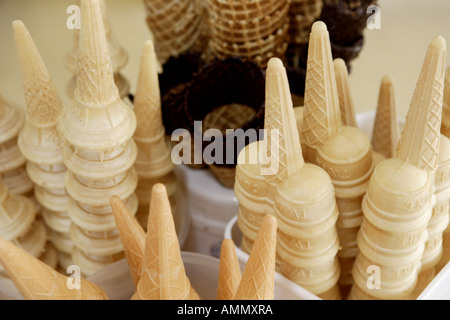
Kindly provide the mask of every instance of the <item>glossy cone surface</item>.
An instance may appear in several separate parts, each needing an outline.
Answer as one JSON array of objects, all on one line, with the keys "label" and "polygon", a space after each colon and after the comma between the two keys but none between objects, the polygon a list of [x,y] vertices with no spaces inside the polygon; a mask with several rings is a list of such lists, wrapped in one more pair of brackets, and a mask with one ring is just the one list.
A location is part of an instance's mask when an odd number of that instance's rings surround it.
[{"label": "glossy cone surface", "polygon": [[275,262],[276,246],[277,224],[276,217],[267,214],[263,219],[256,239],[245,268],[234,298],[236,300],[270,300],[274,299],[274,284]]},{"label": "glossy cone surface", "polygon": [[233,300],[242,277],[238,259],[237,257],[235,243],[230,239],[224,239],[222,242],[220,256],[219,275],[217,293],[217,300]]},{"label": "glossy cone surface", "polygon": [[80,279],[80,289],[68,289],[68,278],[71,283],[72,279],[63,275],[18,247],[11,242],[6,240],[0,239],[0,261],[24,298],[28,300],[104,300],[108,299],[106,295],[100,288],[88,281]]},{"label": "glossy cone surface", "polygon": [[153,188],[147,231],[142,273],[137,288],[137,297],[142,300],[181,300],[190,299],[191,286],[189,280],[186,275],[181,255],[170,206],[165,187],[161,184],[156,184]]}]

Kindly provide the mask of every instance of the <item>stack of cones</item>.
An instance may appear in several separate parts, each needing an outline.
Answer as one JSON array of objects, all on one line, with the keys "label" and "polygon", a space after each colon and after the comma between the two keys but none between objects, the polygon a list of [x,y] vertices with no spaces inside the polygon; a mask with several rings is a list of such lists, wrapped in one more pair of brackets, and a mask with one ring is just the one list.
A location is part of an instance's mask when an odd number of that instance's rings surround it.
[{"label": "stack of cones", "polygon": [[366,134],[354,127],[342,125],[336,81],[333,65],[329,37],[326,25],[322,21],[314,22],[310,36],[306,82],[304,111],[303,116],[302,129],[305,140],[305,148],[304,152],[306,161],[320,166],[327,172],[333,181],[339,212],[337,226],[341,248],[339,255],[341,270],[340,286],[344,294],[352,284],[351,269],[358,250],[356,238],[362,219],[361,201],[366,191],[369,179],[373,171],[372,148]]},{"label": "stack of cones", "polygon": [[27,106],[26,111],[27,116],[25,124],[19,135],[18,144],[21,152],[27,160],[27,171],[30,178],[34,183],[34,192],[38,201],[42,208],[42,216],[48,228],[48,236],[51,243],[58,251],[60,266],[64,271],[71,263],[71,256],[73,245],[70,239],[69,232],[71,221],[66,210],[69,198],[64,188],[64,178],[66,171],[62,156],[63,140],[57,128],[62,112],[62,103],[39,53],[25,25],[20,21],[13,21],[14,36],[22,72],[23,84]]},{"label": "stack of cones", "polygon": [[377,3],[377,0],[323,0],[323,7],[320,15],[319,20],[324,22],[329,28],[332,52],[334,58],[341,58],[345,61],[348,68],[350,69],[351,61],[357,57],[362,49],[364,40],[363,32],[366,27],[368,18],[367,11],[368,7]]},{"label": "stack of cones", "polygon": [[72,222],[70,234],[75,247],[72,258],[84,275],[90,275],[104,266],[123,257],[122,245],[117,231],[109,202],[111,196],[116,195],[125,200],[132,213],[136,213],[138,202],[134,192],[137,184],[137,175],[133,167],[137,152],[136,144],[132,139],[136,126],[136,118],[130,106],[122,101],[114,81],[113,73],[99,0],[82,0],[81,5],[82,15],[78,54],[78,63],[77,86],[72,104],[64,109],[60,123],[60,130],[66,140],[63,151],[64,163],[68,170],[65,179],[65,187],[71,198],[68,209]]},{"label": "stack of cones", "polygon": [[[107,17],[107,10],[105,0],[100,0],[105,31],[111,58],[114,75],[114,80],[119,92],[121,98],[126,99],[129,95],[129,82],[122,74],[120,70],[124,68],[128,61],[128,54],[125,50],[119,43],[112,32],[111,26]],[[73,99],[76,85],[77,63],[77,55],[79,44],[80,30],[74,30],[74,41],[72,49],[67,53],[64,62],[66,67],[73,75],[67,86],[67,93],[70,98]],[[77,0],[79,5],[80,1],[81,0]]]},{"label": "stack of cones", "polygon": [[8,101],[0,94],[0,178],[12,194],[20,194],[29,196],[33,196],[33,182],[30,180],[26,171],[26,159],[21,153],[18,147],[17,142],[19,134],[24,125],[25,119],[25,114],[22,108]]},{"label": "stack of cones", "polygon": [[[13,242],[25,250],[33,256],[39,258],[43,257],[43,254],[48,248],[49,254],[52,249],[47,246],[47,236],[45,226],[41,221],[36,219],[36,208],[31,199],[22,195],[17,195],[11,194],[6,186],[0,180],[0,238]],[[8,276],[0,265],[0,277]],[[51,268],[57,267],[55,263]]]},{"label": "stack of cones", "polygon": [[161,103],[157,69],[157,61],[154,50],[153,42],[150,40],[145,43],[142,55],[139,76],[134,103],[134,110],[137,120],[137,127],[133,137],[137,145],[138,152],[135,166],[138,176],[139,181],[136,189],[136,193],[138,197],[139,205],[137,213],[137,218],[140,222],[142,227],[146,228],[147,224],[148,211],[153,185],[159,182],[164,183],[167,189],[172,207],[172,212],[176,216],[178,211],[176,207],[175,196],[177,188],[177,180],[174,171],[174,165],[171,159],[171,155],[165,137],[165,129],[162,122]]},{"label": "stack of cones", "polygon": [[[432,41],[429,46],[418,82],[411,103],[397,148],[396,157],[379,162],[371,178],[369,187],[363,201],[364,219],[358,237],[359,252],[353,270],[354,283],[349,298],[354,299],[408,299],[416,285],[427,236],[427,228],[432,212],[432,194],[439,154],[444,72],[446,42],[441,36]],[[368,269],[371,265],[379,268],[375,277],[379,279],[378,285],[368,285]]]},{"label": "stack of cones", "polygon": [[[338,214],[333,185],[327,173],[316,165],[304,164],[286,72],[281,60],[273,58],[269,62],[266,75],[265,140],[248,145],[239,155],[237,175],[235,190],[239,205],[238,224],[244,236],[243,249],[250,253],[249,248],[256,239],[255,235],[263,217],[270,213],[277,218],[279,228],[278,233],[277,264],[281,273],[293,281],[325,299],[340,299],[340,294],[336,284],[340,275],[337,257],[339,246],[336,224]],[[260,159],[256,164],[251,164],[252,160]]]},{"label": "stack of cones", "polygon": [[[13,281],[23,298],[27,300],[107,300],[108,298],[103,290],[89,281],[82,279],[71,279],[55,270],[37,259],[32,255],[27,252],[19,245],[7,240],[0,238],[0,264],[5,268],[7,273]],[[75,286],[74,281],[79,281],[79,288]],[[70,282],[75,288],[67,286]]]},{"label": "stack of cones", "polygon": [[374,161],[374,167],[382,160],[392,158],[395,154],[395,150],[397,145],[399,133],[399,127],[397,119],[393,83],[389,76],[385,76],[382,80],[379,92],[378,102],[372,135],[372,142]]},{"label": "stack of cones", "polygon": [[208,33],[205,15],[205,6],[203,0],[144,0],[147,16],[146,21],[150,30],[154,37],[156,55],[159,61],[162,65],[166,63],[170,57],[175,57],[190,52],[201,53],[206,44]]},{"label": "stack of cones", "polygon": [[[447,67],[446,71],[444,87],[444,93],[443,108],[441,129],[441,133],[448,138],[450,138],[450,67]],[[436,272],[439,272],[450,260],[450,224],[446,229],[443,234],[443,251],[442,256],[436,268]]]},{"label": "stack of cones", "polygon": [[418,277],[418,282],[413,292],[412,298],[416,299],[430,283],[437,274],[437,266],[442,256],[443,250],[443,233],[449,224],[450,176],[449,178],[450,168],[450,139],[441,134],[440,139],[438,163],[435,176],[434,187],[434,194],[436,198],[436,202],[433,208],[431,217],[428,223],[427,230],[428,235],[421,261],[421,270]]},{"label": "stack of cones", "polygon": [[268,62],[270,58],[275,57],[283,58],[287,48],[286,38],[289,27],[289,20],[288,16],[290,1],[286,0],[251,1],[243,0],[224,1],[214,0],[208,0],[208,22],[210,30],[210,38],[208,44],[207,60],[212,60],[210,56],[222,59],[233,56],[256,62],[262,68],[266,68]]}]

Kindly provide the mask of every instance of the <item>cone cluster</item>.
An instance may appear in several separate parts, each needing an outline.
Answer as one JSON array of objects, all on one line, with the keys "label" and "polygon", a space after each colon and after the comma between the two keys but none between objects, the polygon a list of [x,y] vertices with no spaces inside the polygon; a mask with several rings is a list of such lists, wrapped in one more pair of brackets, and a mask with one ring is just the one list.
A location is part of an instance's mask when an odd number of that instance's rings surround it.
[{"label": "cone cluster", "polygon": [[368,182],[373,170],[372,149],[368,137],[358,128],[351,126],[343,126],[339,104],[339,99],[327,27],[323,22],[319,21],[313,24],[309,42],[308,65],[307,69],[305,95],[302,125],[302,131],[305,141],[305,158],[307,162],[315,164],[324,169],[330,176],[334,186],[339,213],[337,224],[340,245],[339,256],[341,270],[340,285],[342,290],[349,289],[352,283],[352,265],[358,251],[356,238],[363,216],[361,208],[361,202],[367,188]]},{"label": "cone cluster", "polygon": [[144,0],[144,4],[146,9],[146,21],[148,26],[154,37],[156,54],[160,63],[163,64],[168,61],[170,57],[175,57],[188,52],[202,52],[206,44],[208,35],[207,24],[205,16],[205,5],[203,0],[185,0],[181,1],[175,0]]},{"label": "cone cluster", "polygon": [[[419,272],[427,270],[423,262],[428,262],[428,256],[433,256],[435,251],[429,242],[429,252],[424,256],[426,240],[436,241],[428,236],[429,225],[433,228],[434,223],[429,224],[432,213],[433,203],[432,199],[440,148],[440,135],[446,44],[442,36],[433,40],[429,46],[422,69],[411,103],[397,148],[395,157],[379,162],[371,177],[368,189],[363,201],[364,217],[357,241],[360,250],[356,259],[353,270],[354,284],[349,296],[350,299],[409,299],[417,283]],[[368,270],[372,265],[378,268],[379,288],[369,285]]]},{"label": "cone cluster", "polygon": [[[100,6],[101,4],[103,22],[112,63],[115,83],[119,91],[120,97],[123,99],[127,98],[129,94],[129,82],[123,75],[121,71],[127,64],[129,57],[126,51],[113,34],[107,14],[107,9],[105,0],[100,0]],[[73,75],[67,86],[67,93],[70,98],[74,98],[74,92],[76,85],[77,63],[77,55],[79,44],[80,31],[76,29],[73,31],[74,37],[73,45],[70,51],[66,54],[64,62],[66,67]],[[78,5],[80,5],[80,0],[77,0]]]},{"label": "cone cluster", "polygon": [[28,175],[34,184],[34,193],[41,208],[41,213],[48,230],[48,237],[52,246],[58,250],[60,266],[64,271],[71,263],[71,256],[73,245],[70,239],[69,232],[71,221],[67,211],[69,197],[65,190],[64,183],[64,177],[66,173],[66,167],[64,166],[62,152],[64,143],[63,138],[58,129],[58,124],[62,113],[63,105],[39,53],[29,32],[22,21],[13,21],[14,37],[22,73],[23,85],[26,102],[26,120],[18,138],[18,146],[22,154],[27,160],[26,168]]},{"label": "cone cluster", "polygon": [[[249,252],[256,242],[257,231],[263,217],[269,214],[275,216],[278,223],[277,243],[277,265],[280,272],[288,278],[317,295],[326,294],[335,288],[339,277],[340,271],[337,255],[339,243],[336,225],[338,214],[334,190],[331,179],[324,170],[315,165],[304,163],[286,72],[280,59],[274,58],[269,61],[266,74],[265,131],[265,140],[249,144],[239,155],[235,188],[236,196],[239,202],[238,224],[244,236],[242,248]],[[337,300],[340,296],[338,291],[333,291],[337,293],[333,298]]]},{"label": "cone cluster", "polygon": [[210,31],[210,35],[208,45],[208,55],[222,59],[227,57],[234,56],[240,57],[244,59],[254,61],[263,68],[265,68],[270,58],[275,57],[283,58],[287,47],[286,37],[289,27],[289,19],[288,15],[290,4],[290,0],[277,0],[259,1],[235,0],[231,1],[207,0],[208,16],[208,23]]},{"label": "cone cluster", "polygon": [[33,183],[29,178],[26,171],[26,159],[21,153],[17,143],[18,137],[25,123],[25,114],[22,108],[9,101],[0,94],[0,177],[5,185],[12,194],[33,195]]},{"label": "cone cluster", "polygon": [[162,121],[161,102],[157,68],[158,64],[154,49],[153,42],[149,39],[145,44],[142,54],[139,76],[134,103],[134,110],[137,120],[137,127],[133,137],[137,145],[138,152],[135,167],[139,181],[136,189],[139,205],[137,213],[137,217],[144,229],[147,227],[147,220],[152,188],[157,182],[162,182],[166,187],[172,207],[172,212],[176,216],[178,212],[176,205],[177,179],[173,170],[174,165],[171,159],[170,150],[165,138],[165,129]]},{"label": "cone cluster", "polygon": [[65,180],[65,188],[70,197],[68,208],[69,215],[73,222],[70,228],[70,236],[74,244],[73,261],[80,266],[83,275],[90,275],[104,266],[123,257],[123,249],[109,202],[111,196],[116,195],[125,201],[133,214],[137,211],[138,201],[134,192],[137,184],[137,174],[133,167],[137,154],[137,149],[132,137],[136,128],[136,117],[130,106],[121,100],[117,86],[115,85],[111,60],[99,2],[92,0],[81,1],[82,17],[78,53],[78,65],[77,82],[74,98],[70,106],[64,109],[60,123],[60,130],[65,140],[63,151],[64,165],[68,168]]}]

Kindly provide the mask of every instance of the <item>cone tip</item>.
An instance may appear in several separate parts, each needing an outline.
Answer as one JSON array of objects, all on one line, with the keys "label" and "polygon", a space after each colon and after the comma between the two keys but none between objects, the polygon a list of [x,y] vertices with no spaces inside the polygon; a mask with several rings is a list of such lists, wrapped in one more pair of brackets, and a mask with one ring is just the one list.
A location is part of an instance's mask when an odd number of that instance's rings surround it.
[{"label": "cone tip", "polygon": [[381,82],[383,86],[391,86],[393,83],[392,78],[390,76],[387,75],[383,76],[383,77]]},{"label": "cone tip", "polygon": [[328,32],[326,24],[322,21],[317,21],[313,23],[311,31],[311,34],[319,33],[323,33]]},{"label": "cone tip", "polygon": [[27,31],[27,29],[23,21],[19,20],[14,20],[12,23],[13,32],[14,38],[17,38],[21,36],[23,37],[26,35]]},{"label": "cone tip", "polygon": [[158,183],[154,185],[152,189],[152,193],[160,195],[166,193],[166,189],[164,185],[165,184],[159,183]]},{"label": "cone tip", "polygon": [[444,37],[440,36],[439,36],[435,38],[434,38],[430,44],[430,48],[437,51],[442,51],[446,50],[446,41]]},{"label": "cone tip", "polygon": [[282,72],[283,72],[285,68],[283,63],[281,60],[281,59],[274,57],[275,58],[271,58],[268,63],[268,70],[270,70],[277,73]]},{"label": "cone tip", "polygon": [[345,61],[341,58],[337,58],[333,60],[335,70],[342,71],[344,70],[345,72],[347,69],[347,67]]}]

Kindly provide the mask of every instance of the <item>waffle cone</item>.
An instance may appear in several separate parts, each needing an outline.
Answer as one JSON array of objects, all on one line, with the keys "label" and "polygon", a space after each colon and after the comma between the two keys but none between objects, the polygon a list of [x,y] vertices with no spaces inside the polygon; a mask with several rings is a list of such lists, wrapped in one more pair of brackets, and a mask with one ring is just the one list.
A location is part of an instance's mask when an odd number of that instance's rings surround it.
[{"label": "waffle cone", "polygon": [[134,217],[121,199],[114,195],[110,200],[114,216],[127,259],[130,271],[135,287],[137,287],[142,269],[142,264],[144,256],[145,246],[145,239],[146,237],[145,232]]},{"label": "waffle cone", "polygon": [[444,84],[444,94],[443,103],[442,120],[441,131],[446,137],[450,137],[450,65],[446,70]]},{"label": "waffle cone", "polygon": [[345,63],[341,58],[334,59],[334,67],[336,78],[337,90],[339,98],[339,103],[343,125],[346,126],[358,127],[357,125],[354,108],[353,100],[350,88],[347,67]]},{"label": "waffle cone", "polygon": [[234,298],[236,300],[270,300],[274,298],[274,284],[275,262],[276,243],[277,223],[276,218],[271,215],[266,215],[262,221],[259,231],[243,273]]},{"label": "waffle cone", "polygon": [[67,288],[68,281],[68,277],[64,276],[44,263],[34,257],[18,247],[11,242],[0,239],[0,260],[9,275],[24,298],[28,300],[95,300],[99,299],[103,300],[108,299],[106,295],[100,288],[88,281],[81,279],[81,290],[71,290]]},{"label": "waffle cone", "polygon": [[[316,149],[339,130],[342,126],[342,121],[340,113],[336,81],[334,72],[329,36],[326,25],[323,22],[319,21],[313,24],[309,40],[308,58],[304,101],[303,128],[303,132],[305,139],[305,143],[309,149]],[[305,158],[310,158],[308,149]],[[324,88],[317,91],[317,87]],[[318,117],[319,114],[324,116]]]},{"label": "waffle cone", "polygon": [[186,275],[183,262],[181,258],[179,243],[178,241],[170,206],[165,187],[161,184],[156,184],[153,189],[148,222],[142,273],[137,288],[138,297],[143,300],[177,300],[192,299],[191,286],[189,280]]},{"label": "waffle cone", "polygon": [[220,257],[219,276],[217,294],[217,300],[232,300],[234,297],[242,277],[238,259],[237,258],[235,245],[231,239],[224,239],[222,242]]},{"label": "waffle cone", "polygon": [[381,154],[385,158],[390,158],[395,155],[395,151],[399,136],[399,127],[397,121],[395,101],[393,84],[391,78],[385,75],[382,80],[379,93],[378,103],[372,136],[372,144],[374,152]]},{"label": "waffle cone", "polygon": [[444,71],[445,63],[446,43],[445,39],[441,37],[437,37],[430,43],[410,106],[397,149],[396,156],[403,160],[416,166],[419,168],[430,172],[436,169],[438,160],[439,142],[439,136],[442,108],[444,81]]}]

